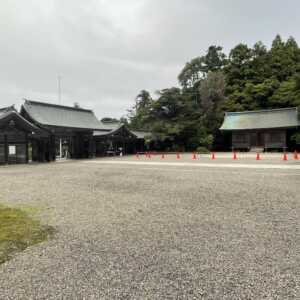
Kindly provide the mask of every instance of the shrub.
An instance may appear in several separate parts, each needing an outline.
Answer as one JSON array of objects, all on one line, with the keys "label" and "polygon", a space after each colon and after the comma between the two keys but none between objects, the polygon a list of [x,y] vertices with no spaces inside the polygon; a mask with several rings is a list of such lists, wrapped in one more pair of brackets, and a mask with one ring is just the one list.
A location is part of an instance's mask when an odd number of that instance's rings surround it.
[{"label": "shrub", "polygon": [[205,147],[201,146],[200,146],[198,147],[197,148],[197,152],[199,153],[201,153],[206,154],[211,152]]},{"label": "shrub", "polygon": [[173,147],[173,151],[180,152],[185,152],[185,147],[181,145],[174,145]]},{"label": "shrub", "polygon": [[300,145],[300,132],[297,132],[299,133],[294,133],[296,134],[292,135],[291,140],[293,141],[298,145]]},{"label": "shrub", "polygon": [[200,144],[204,147],[210,149],[214,141],[214,139],[213,135],[210,134],[205,136],[201,138],[200,139]]}]

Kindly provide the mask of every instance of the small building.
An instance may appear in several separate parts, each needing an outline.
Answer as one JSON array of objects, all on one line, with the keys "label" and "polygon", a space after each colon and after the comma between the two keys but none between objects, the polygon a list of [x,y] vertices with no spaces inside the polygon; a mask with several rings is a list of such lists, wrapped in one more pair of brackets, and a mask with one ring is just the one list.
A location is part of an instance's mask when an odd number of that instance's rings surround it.
[{"label": "small building", "polygon": [[145,137],[150,133],[139,131],[133,131],[129,129],[126,125],[118,122],[101,122],[101,130],[94,131],[93,136],[95,142],[96,156],[119,155],[122,151],[122,154],[131,154],[139,152],[144,152],[146,149],[145,144]]},{"label": "small building", "polygon": [[299,127],[298,113],[297,108],[284,108],[280,109],[276,109],[240,112],[226,112],[225,115],[224,121],[220,129],[222,131],[231,133],[231,145],[232,149],[241,150],[250,150],[252,149],[259,150],[287,149],[290,135]]}]

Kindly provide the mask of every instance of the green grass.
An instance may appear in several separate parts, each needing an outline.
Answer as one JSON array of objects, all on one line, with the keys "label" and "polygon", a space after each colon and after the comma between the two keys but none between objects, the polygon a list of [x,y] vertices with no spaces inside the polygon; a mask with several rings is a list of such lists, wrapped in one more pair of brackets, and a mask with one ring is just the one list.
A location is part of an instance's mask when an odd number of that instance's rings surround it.
[{"label": "green grass", "polygon": [[30,246],[41,242],[48,239],[54,233],[54,229],[51,227],[42,225],[39,221],[34,219],[30,217],[28,213],[20,209],[7,207],[0,205],[0,264],[11,258],[14,254],[23,250]]}]

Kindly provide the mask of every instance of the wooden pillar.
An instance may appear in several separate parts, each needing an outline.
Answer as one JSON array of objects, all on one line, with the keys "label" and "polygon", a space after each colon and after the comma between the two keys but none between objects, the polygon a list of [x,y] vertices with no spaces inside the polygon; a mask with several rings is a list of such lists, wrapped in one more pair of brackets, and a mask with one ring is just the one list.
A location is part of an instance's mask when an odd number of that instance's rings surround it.
[{"label": "wooden pillar", "polygon": [[79,157],[79,151],[80,153],[79,144],[79,139],[78,134],[75,134],[74,139],[74,157],[72,158],[78,159]]},{"label": "wooden pillar", "polygon": [[55,137],[54,135],[50,135],[48,139],[49,141],[49,145],[48,143],[49,149],[49,160],[51,161],[55,161],[56,157],[55,148]]},{"label": "wooden pillar", "polygon": [[45,152],[44,141],[42,138],[39,142],[39,160],[40,162],[44,162],[45,160]]},{"label": "wooden pillar", "polygon": [[284,147],[284,151],[288,150],[287,149],[287,132],[285,129],[282,134],[283,141]]},{"label": "wooden pillar", "polygon": [[93,158],[96,157],[96,143],[93,137],[92,138],[92,152]]},{"label": "wooden pillar", "polygon": [[8,164],[8,141],[6,133],[4,136],[4,147],[5,159],[5,163]]},{"label": "wooden pillar", "polygon": [[52,160],[55,161],[56,159],[56,150],[55,137],[53,134],[51,137],[51,142],[52,156]]},{"label": "wooden pillar", "polygon": [[43,152],[42,145],[42,139],[39,139],[37,145],[38,145],[37,150],[38,148],[38,161],[41,162],[43,161],[43,155],[42,150]]},{"label": "wooden pillar", "polygon": [[26,163],[30,162],[29,161],[29,151],[28,146],[29,148],[28,139],[28,133],[26,133],[25,136],[25,146],[26,144],[25,157]]},{"label": "wooden pillar", "polygon": [[126,148],[126,142],[124,137],[122,137],[122,154],[125,155],[127,151]]},{"label": "wooden pillar", "polygon": [[94,150],[93,143],[93,136],[91,135],[89,136],[88,145],[88,158],[92,158],[94,156],[93,154]]},{"label": "wooden pillar", "polygon": [[32,153],[32,161],[35,161],[36,159],[36,144],[34,139],[31,139],[31,143]]},{"label": "wooden pillar", "polygon": [[70,141],[70,158],[74,158],[75,148],[75,140],[74,136],[71,136],[70,139],[71,143]]},{"label": "wooden pillar", "polygon": [[32,160],[35,161],[39,161],[39,141],[38,141],[34,139],[33,141],[32,139]]},{"label": "wooden pillar", "polygon": [[137,140],[135,140],[134,144],[134,148],[133,149],[134,153],[135,153],[139,152],[137,150]]},{"label": "wooden pillar", "polygon": [[72,136],[72,147],[71,147],[72,149],[71,158],[74,159],[76,155],[76,136]]}]

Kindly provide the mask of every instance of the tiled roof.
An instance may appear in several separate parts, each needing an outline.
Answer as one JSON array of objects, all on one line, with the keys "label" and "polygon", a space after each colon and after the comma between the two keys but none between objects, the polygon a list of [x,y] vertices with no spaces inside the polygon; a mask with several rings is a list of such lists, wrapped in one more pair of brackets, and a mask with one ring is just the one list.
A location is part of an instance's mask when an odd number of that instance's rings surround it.
[{"label": "tiled roof", "polygon": [[140,139],[144,139],[146,136],[150,136],[152,134],[149,132],[143,131],[139,131],[131,130],[131,134],[132,132],[136,137]]},{"label": "tiled roof", "polygon": [[122,129],[126,130],[130,136],[131,135],[138,139],[144,139],[147,135],[151,134],[149,132],[139,131],[133,131],[126,127],[126,125],[119,123],[113,123],[119,126],[116,126],[110,130],[95,130],[93,134],[93,136],[98,137],[103,136],[107,136],[112,135],[118,132]]},{"label": "tiled roof", "polygon": [[9,106],[11,107],[0,108],[0,126],[5,126],[8,122],[12,120],[16,121],[20,124],[22,124],[22,128],[30,132],[36,132],[40,133],[40,129],[30,122],[24,118],[18,113],[14,107],[15,106]]},{"label": "tiled roof", "polygon": [[99,121],[94,114],[92,110],[66,106],[59,105],[40,102],[28,100],[26,100],[22,107],[26,111],[30,118],[36,122],[41,125],[63,127],[75,128],[84,129],[89,129],[94,130],[103,128],[102,124]]},{"label": "tiled roof", "polygon": [[225,118],[220,130],[243,130],[258,129],[281,128],[291,128],[299,126],[298,115],[297,108],[283,108],[281,109],[275,109],[254,111],[236,112],[228,112],[225,114]]}]

